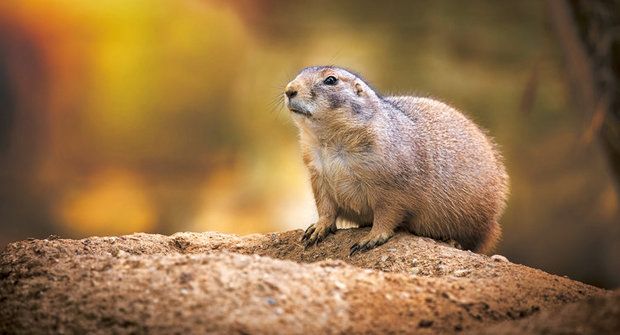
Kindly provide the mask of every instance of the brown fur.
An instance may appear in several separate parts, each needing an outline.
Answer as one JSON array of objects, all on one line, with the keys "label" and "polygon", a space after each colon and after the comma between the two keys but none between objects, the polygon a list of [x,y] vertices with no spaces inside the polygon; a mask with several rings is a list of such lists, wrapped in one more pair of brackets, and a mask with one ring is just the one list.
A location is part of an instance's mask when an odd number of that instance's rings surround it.
[{"label": "brown fur", "polygon": [[[317,243],[336,229],[336,220],[340,218],[363,225],[372,225],[371,233],[352,248],[352,252],[373,248],[387,241],[399,226],[415,234],[444,240],[453,239],[464,248],[480,252],[489,252],[502,234],[498,221],[504,209],[508,191],[508,178],[499,152],[494,144],[479,127],[457,110],[441,102],[426,98],[405,96],[399,97],[381,97],[356,75],[337,67],[311,67],[303,70],[287,87],[287,104],[300,131],[300,139],[304,162],[309,171],[319,217],[318,222],[310,227],[304,236],[307,244]],[[339,80],[335,86],[322,83],[327,76],[334,76]]]}]

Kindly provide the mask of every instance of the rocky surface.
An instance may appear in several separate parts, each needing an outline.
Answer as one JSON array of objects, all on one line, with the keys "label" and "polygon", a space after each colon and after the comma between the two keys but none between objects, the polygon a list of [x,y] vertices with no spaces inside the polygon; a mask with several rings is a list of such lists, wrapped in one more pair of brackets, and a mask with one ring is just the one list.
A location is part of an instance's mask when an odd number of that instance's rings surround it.
[{"label": "rocky surface", "polygon": [[[618,295],[575,281],[509,262],[503,257],[490,257],[456,249],[433,240],[400,233],[380,248],[348,257],[349,247],[368,231],[364,229],[340,230],[319,245],[304,249],[300,241],[301,231],[241,236],[212,233],[178,233],[171,236],[140,234],[117,237],[93,237],[81,240],[54,239],[22,241],[10,244],[0,253],[0,333],[228,333],[249,334],[272,333],[455,333],[464,331],[498,333],[561,333],[587,322],[585,310],[597,310],[588,319],[599,319],[601,328],[580,328],[586,333],[613,333],[619,325],[607,321],[609,317],[618,316]],[[535,327],[553,316],[557,320],[548,328]]]},{"label": "rocky surface", "polygon": [[478,334],[498,335],[521,334],[620,334],[620,291],[615,291],[613,294],[593,297],[557,308],[542,311],[532,317],[510,322],[503,322],[476,330],[471,333]]}]

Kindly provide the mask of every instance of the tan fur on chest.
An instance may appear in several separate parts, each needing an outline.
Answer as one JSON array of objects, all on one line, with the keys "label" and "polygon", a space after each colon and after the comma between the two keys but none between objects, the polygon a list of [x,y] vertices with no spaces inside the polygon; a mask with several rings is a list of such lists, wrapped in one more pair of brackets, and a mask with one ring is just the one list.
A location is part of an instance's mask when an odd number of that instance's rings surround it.
[{"label": "tan fur on chest", "polygon": [[327,188],[327,192],[343,210],[350,211],[361,216],[366,216],[372,212],[371,207],[371,195],[369,191],[367,183],[364,182],[364,162],[365,158],[363,154],[347,152],[344,148],[339,146],[333,147],[318,146],[310,149],[310,168],[315,170],[320,183],[323,187]]}]

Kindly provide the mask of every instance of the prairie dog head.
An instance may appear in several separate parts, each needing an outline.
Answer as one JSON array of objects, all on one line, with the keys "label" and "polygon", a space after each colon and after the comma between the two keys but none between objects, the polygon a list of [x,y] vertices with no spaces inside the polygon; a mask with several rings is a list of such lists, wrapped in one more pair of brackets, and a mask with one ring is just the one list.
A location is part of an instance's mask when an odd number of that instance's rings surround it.
[{"label": "prairie dog head", "polygon": [[294,120],[298,124],[318,126],[326,122],[331,123],[343,121],[358,123],[371,118],[374,108],[368,108],[375,104],[378,98],[374,91],[362,80],[355,75],[343,69],[331,66],[317,66],[303,69],[285,88],[285,99],[288,109],[292,112]]}]

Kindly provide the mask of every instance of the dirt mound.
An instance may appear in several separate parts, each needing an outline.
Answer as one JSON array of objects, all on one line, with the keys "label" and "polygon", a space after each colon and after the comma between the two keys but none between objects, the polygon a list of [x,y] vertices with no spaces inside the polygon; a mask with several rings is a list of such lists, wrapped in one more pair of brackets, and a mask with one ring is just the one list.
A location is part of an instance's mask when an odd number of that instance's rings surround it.
[{"label": "dirt mound", "polygon": [[560,308],[556,309],[545,310],[531,317],[520,320],[508,322],[504,322],[481,329],[477,329],[471,333],[495,335],[545,334],[549,335],[558,334],[620,334],[620,290],[605,296],[598,296],[564,306]]},{"label": "dirt mound", "polygon": [[178,233],[171,236],[140,234],[118,237],[94,237],[81,240],[48,239],[23,241],[8,245],[0,256],[0,332],[119,333],[306,333],[310,331],[321,333],[440,333],[479,329],[506,320],[517,320],[590,297],[605,295],[604,290],[502,260],[459,250],[432,240],[401,233],[379,248],[348,258],[349,247],[368,231],[363,229],[341,230],[318,246],[304,250],[300,241],[301,231],[247,236],[243,237],[214,233]]}]

